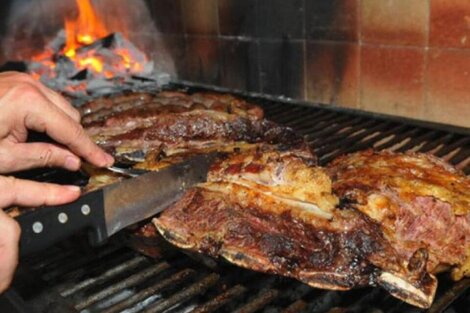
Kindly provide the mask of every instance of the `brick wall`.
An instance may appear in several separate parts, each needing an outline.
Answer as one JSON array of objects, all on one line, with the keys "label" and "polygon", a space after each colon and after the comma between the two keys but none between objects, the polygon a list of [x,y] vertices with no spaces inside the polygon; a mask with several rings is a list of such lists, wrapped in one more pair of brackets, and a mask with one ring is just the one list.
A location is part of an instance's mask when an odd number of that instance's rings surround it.
[{"label": "brick wall", "polygon": [[435,121],[470,127],[470,1],[465,0],[212,0],[147,0],[163,38],[175,57],[176,65],[181,79],[239,89],[283,95],[304,100]]}]

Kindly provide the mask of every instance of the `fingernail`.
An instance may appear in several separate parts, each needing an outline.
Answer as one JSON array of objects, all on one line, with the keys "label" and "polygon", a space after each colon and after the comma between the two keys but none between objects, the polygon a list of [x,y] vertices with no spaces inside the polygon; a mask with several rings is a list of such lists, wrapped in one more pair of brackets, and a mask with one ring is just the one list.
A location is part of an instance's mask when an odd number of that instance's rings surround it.
[{"label": "fingernail", "polygon": [[106,166],[112,166],[114,163],[114,159],[111,155],[107,154],[106,155]]},{"label": "fingernail", "polygon": [[80,167],[80,159],[74,156],[67,156],[65,162],[65,168],[69,170],[75,171],[79,169]]},{"label": "fingernail", "polygon": [[65,186],[66,188],[72,192],[78,193],[76,192],[81,192],[81,190],[79,186],[69,185],[70,186]]}]

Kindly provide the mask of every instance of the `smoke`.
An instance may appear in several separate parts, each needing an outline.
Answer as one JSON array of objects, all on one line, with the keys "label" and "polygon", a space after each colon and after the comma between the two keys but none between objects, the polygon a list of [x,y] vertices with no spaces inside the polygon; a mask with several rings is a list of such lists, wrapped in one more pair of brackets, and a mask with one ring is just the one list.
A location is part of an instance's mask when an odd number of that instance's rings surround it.
[{"label": "smoke", "polygon": [[[4,54],[7,60],[28,60],[33,56],[43,51],[44,47],[63,29],[65,16],[72,16],[77,14],[77,7],[74,0],[14,0],[10,12],[7,23],[7,32],[2,44]],[[108,29],[113,32],[119,32],[123,34],[140,49],[153,59],[156,69],[169,73],[174,78],[176,74],[174,62],[163,40],[152,19],[149,9],[143,0],[92,0],[94,7]]]}]

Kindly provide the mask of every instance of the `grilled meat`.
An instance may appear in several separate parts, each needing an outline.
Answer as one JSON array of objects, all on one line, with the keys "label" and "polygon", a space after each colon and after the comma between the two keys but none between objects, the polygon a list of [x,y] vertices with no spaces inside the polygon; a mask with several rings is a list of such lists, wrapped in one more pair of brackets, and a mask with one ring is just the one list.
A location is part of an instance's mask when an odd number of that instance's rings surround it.
[{"label": "grilled meat", "polygon": [[205,152],[217,150],[228,151],[235,149],[251,148],[253,144],[266,143],[307,149],[303,139],[295,134],[290,128],[280,126],[264,119],[262,110],[258,107],[230,96],[217,95],[213,93],[188,95],[180,93],[161,93],[150,99],[144,97],[138,105],[132,107],[125,101],[118,104],[116,108],[105,105],[101,107],[95,104],[83,107],[81,112],[90,112],[82,117],[82,121],[86,130],[98,144],[119,158],[143,162],[149,154],[160,159],[177,155]]},{"label": "grilled meat", "polygon": [[165,156],[196,151],[208,151],[221,149],[227,146],[232,146],[238,143],[245,143],[249,144],[260,143],[295,145],[303,143],[303,139],[297,136],[291,129],[279,126],[271,122],[265,120],[253,122],[247,119],[231,116],[216,112],[202,112],[194,111],[187,114],[179,114],[161,115],[157,117],[155,123],[148,127],[135,129],[126,133],[106,138],[101,138],[96,141],[104,148],[118,156],[133,157],[138,160],[138,156],[153,150],[158,150]]},{"label": "grilled meat", "polygon": [[131,94],[120,95],[112,97],[104,97],[98,98],[87,103],[79,108],[80,112],[82,116],[94,114],[97,111],[110,109],[115,110],[121,110],[131,106],[133,107],[149,101],[153,98],[153,95],[149,93],[129,93]]},{"label": "grilled meat", "polygon": [[[432,157],[423,155],[364,152],[340,158],[331,164],[327,170],[316,167],[316,159],[304,140],[290,129],[265,120],[261,109],[231,96],[208,93],[190,95],[176,92],[155,94],[126,95],[92,103],[82,108],[84,126],[98,143],[119,158],[139,161],[136,167],[155,170],[183,160],[192,154],[220,151],[233,153],[212,166],[207,182],[189,190],[182,199],[153,221],[158,230],[167,240],[180,247],[221,257],[246,268],[293,277],[315,287],[344,290],[367,285],[380,285],[396,297],[420,307],[428,307],[432,302],[437,284],[434,274],[452,267],[453,278],[458,280],[470,272],[468,179],[446,164]],[[121,178],[96,175],[88,188],[93,188]],[[145,231],[139,236],[154,237],[156,233]]]},{"label": "grilled meat", "polygon": [[132,111],[156,108],[164,106],[175,107],[179,107],[180,110],[203,109],[225,112],[260,120],[263,116],[263,111],[257,106],[248,103],[235,97],[217,94],[207,93],[200,93],[189,95],[183,93],[171,92],[162,92],[155,95],[146,94],[139,93],[110,98],[103,98],[92,101],[86,104],[80,108],[82,115],[82,123],[86,126],[95,123],[97,127],[102,123],[111,119],[127,119],[131,121],[141,116],[138,114],[132,114]]},{"label": "grilled meat", "polygon": [[452,268],[452,277],[457,280],[470,275],[470,179],[446,163],[430,155],[413,153],[403,154],[384,152],[365,151],[341,157],[330,164],[329,169],[334,181],[334,192],[353,207],[367,215],[381,226],[388,241],[392,243],[395,250],[406,263],[419,251],[424,251],[428,257],[425,266],[428,272],[433,273]]},{"label": "grilled meat", "polygon": [[272,147],[264,147],[229,156],[213,165],[207,182],[189,190],[182,199],[153,220],[159,232],[169,241],[179,247],[222,257],[235,264],[249,269],[292,277],[300,280],[312,286],[327,289],[346,290],[360,286],[379,284],[395,296],[417,306],[428,307],[433,300],[437,281],[421,265],[426,257],[425,252],[415,253],[413,266],[405,266],[403,261],[384,236],[381,227],[364,214],[352,208],[337,209],[338,199],[332,192],[330,180],[325,170],[315,167],[314,159],[310,159],[293,151],[280,151]]}]

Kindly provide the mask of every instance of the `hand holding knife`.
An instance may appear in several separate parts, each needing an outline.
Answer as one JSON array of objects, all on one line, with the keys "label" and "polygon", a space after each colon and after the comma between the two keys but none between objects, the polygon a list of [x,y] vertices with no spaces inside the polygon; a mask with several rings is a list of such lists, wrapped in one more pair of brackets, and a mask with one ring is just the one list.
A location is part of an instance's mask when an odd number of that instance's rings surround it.
[{"label": "hand holding knife", "polygon": [[198,183],[205,181],[210,166],[218,154],[212,153],[192,157],[180,163],[167,167],[155,172],[149,172],[83,195],[76,201],[70,204],[52,207],[43,207],[21,215],[16,218],[22,229],[20,240],[20,256],[44,249],[84,229],[89,229],[90,240],[91,244],[99,244],[123,228],[156,215],[180,198],[186,189]]}]

